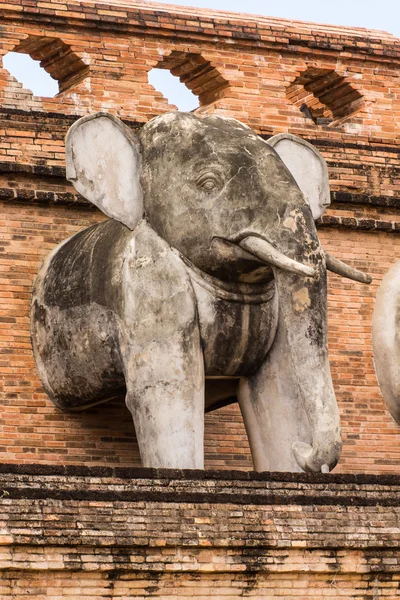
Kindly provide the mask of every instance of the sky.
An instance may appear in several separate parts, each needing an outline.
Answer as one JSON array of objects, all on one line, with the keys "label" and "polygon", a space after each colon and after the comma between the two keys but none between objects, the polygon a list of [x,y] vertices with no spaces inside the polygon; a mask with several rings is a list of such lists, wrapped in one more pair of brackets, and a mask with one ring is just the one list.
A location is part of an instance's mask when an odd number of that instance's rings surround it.
[{"label": "sky", "polygon": [[[273,0],[245,0],[187,0],[163,0],[164,4],[178,5],[236,12],[240,12],[327,24],[361,27],[386,31],[400,37],[400,0]],[[8,69],[24,86],[33,91],[36,95],[53,97],[58,91],[57,83],[33,61],[27,55],[10,53],[3,58],[4,67]],[[180,110],[191,110],[198,105],[196,97],[166,70],[153,69],[149,76],[150,83],[164,94],[170,102],[176,104]]]}]

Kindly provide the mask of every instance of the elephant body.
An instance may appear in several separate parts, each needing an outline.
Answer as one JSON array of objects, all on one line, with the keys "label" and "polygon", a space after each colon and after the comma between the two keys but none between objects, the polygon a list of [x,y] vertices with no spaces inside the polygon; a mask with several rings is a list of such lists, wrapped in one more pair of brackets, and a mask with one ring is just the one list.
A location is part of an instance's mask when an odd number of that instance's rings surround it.
[{"label": "elephant body", "polygon": [[32,341],[38,372],[48,396],[60,409],[82,409],[124,393],[134,424],[144,467],[203,468],[204,412],[237,399],[242,412],[256,470],[329,471],[337,464],[341,448],[340,421],[330,374],[327,350],[326,267],[362,282],[365,276],[325,254],[320,245],[314,222],[329,202],[328,172],[323,158],[310,144],[283,133],[266,142],[239,121],[214,116],[202,118],[179,112],[156,117],[144,126],[138,136],[113,115],[102,113],[82,118],[71,127],[66,139],[67,177],[85,198],[101,209],[111,219],[79,233],[56,248],[46,260],[35,283],[32,306]]},{"label": "elephant body", "polygon": [[[38,369],[46,383],[46,392],[60,409],[81,409],[110,399],[125,390],[125,364],[126,330],[131,333],[134,342],[155,335],[155,322],[149,322],[149,307],[155,303],[154,312],[165,311],[169,318],[161,320],[166,339],[170,329],[176,329],[179,317],[183,329],[197,328],[204,360],[204,369],[206,378],[235,380],[253,374],[262,364],[274,338],[278,315],[274,283],[222,285],[219,281],[196,270],[186,262],[143,220],[133,232],[117,221],[109,220],[80,232],[56,248],[43,266],[36,281],[32,311],[35,327],[33,337]],[[217,401],[210,382],[205,408],[211,410],[214,404],[222,401],[223,386],[219,383]],[[226,386],[226,399],[232,398],[233,383]]]}]

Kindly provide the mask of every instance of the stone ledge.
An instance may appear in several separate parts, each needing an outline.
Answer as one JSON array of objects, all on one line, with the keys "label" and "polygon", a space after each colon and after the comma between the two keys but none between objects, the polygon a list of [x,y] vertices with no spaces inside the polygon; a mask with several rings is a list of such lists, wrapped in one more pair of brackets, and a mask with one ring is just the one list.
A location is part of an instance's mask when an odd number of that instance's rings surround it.
[{"label": "stone ledge", "polygon": [[400,198],[393,196],[380,196],[338,191],[331,191],[331,202],[337,204],[339,209],[341,204],[348,204],[365,205],[381,207],[388,207],[398,209],[400,209]]},{"label": "stone ledge", "polygon": [[0,466],[0,497],[6,499],[29,500],[90,501],[136,503],[140,502],[238,504],[251,504],[259,506],[291,505],[300,506],[399,506],[400,480],[399,476],[298,474],[290,473],[261,473],[237,471],[209,471],[111,468],[97,467],[66,467],[42,465],[4,465]]},{"label": "stone ledge", "polygon": [[331,215],[324,215],[316,221],[317,228],[323,227],[328,228],[337,228],[354,230],[366,232],[371,231],[377,231],[396,234],[400,233],[400,221],[392,221],[346,217]]},{"label": "stone ledge", "polygon": [[[10,546],[109,547],[152,548],[156,547],[269,548],[294,548],[391,549],[400,549],[400,505],[394,501],[399,492],[392,490],[393,503],[386,507],[385,498],[379,491],[359,488],[350,491],[352,498],[375,494],[375,505],[362,502],[346,505],[342,503],[343,498],[333,486],[314,487],[311,494],[304,488],[293,498],[290,487],[274,485],[272,494],[264,494],[264,503],[253,502],[257,495],[247,489],[248,484],[240,486],[235,482],[236,492],[225,497],[219,486],[205,493],[199,481],[195,482],[190,495],[181,493],[188,481],[142,481],[147,488],[154,487],[154,494],[148,495],[132,492],[130,497],[120,494],[130,485],[110,480],[94,481],[85,484],[90,490],[90,497],[56,494],[58,488],[78,485],[81,491],[86,486],[81,482],[53,481],[53,495],[39,480],[35,483],[43,492],[41,498],[15,497],[3,485],[0,494],[0,545]],[[318,503],[328,489],[331,498],[337,497],[336,502]],[[28,489],[26,477],[21,489]],[[296,503],[302,494],[304,499],[301,503]],[[110,490],[108,497],[103,492]],[[162,482],[165,489],[159,489]]]},{"label": "stone ledge", "polygon": [[331,473],[327,474],[278,472],[264,472],[233,470],[204,470],[158,469],[139,467],[114,467],[75,465],[59,465],[32,463],[0,463],[0,483],[4,474],[15,475],[40,476],[74,476],[88,478],[147,479],[188,480],[208,480],[265,481],[322,484],[330,483],[343,484],[366,484],[386,486],[400,486],[400,475],[352,474],[348,473],[342,474]]},{"label": "stone ledge", "polygon": [[168,598],[172,591],[183,598],[226,598],[230,600],[250,594],[255,597],[274,597],[289,588],[293,598],[332,595],[334,588],[347,590],[352,598],[369,589],[376,595],[397,594],[400,577],[400,476],[327,475],[241,472],[237,471],[189,471],[2,464],[0,468],[0,598],[7,600],[15,599],[17,584],[19,597],[50,598],[86,598],[103,597]]}]

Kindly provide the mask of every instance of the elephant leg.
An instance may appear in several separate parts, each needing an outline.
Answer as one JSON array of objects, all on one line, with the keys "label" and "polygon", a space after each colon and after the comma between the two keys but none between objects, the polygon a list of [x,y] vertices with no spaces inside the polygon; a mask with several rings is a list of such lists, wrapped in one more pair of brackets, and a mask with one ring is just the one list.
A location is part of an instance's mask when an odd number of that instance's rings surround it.
[{"label": "elephant leg", "polygon": [[140,351],[136,351],[129,359],[126,370],[128,374],[126,404],[132,415],[134,423],[143,466],[157,468],[198,469],[204,468],[204,375],[203,358],[197,330],[186,334],[178,333],[166,340],[153,340]]},{"label": "elephant leg", "polygon": [[282,322],[278,329],[273,345],[260,369],[253,376],[241,379],[238,391],[238,400],[243,417],[249,441],[255,470],[260,471],[279,471],[298,472],[302,471],[295,458],[292,449],[293,442],[302,442],[311,443],[312,437],[310,425],[305,410],[299,387],[295,377],[295,372],[291,364],[291,357],[287,345],[287,340]]}]

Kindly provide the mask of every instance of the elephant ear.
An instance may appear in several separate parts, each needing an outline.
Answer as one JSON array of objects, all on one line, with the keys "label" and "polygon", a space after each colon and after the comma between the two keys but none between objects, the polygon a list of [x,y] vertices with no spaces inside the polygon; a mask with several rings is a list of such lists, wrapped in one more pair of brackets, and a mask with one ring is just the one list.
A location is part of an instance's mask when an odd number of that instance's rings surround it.
[{"label": "elephant ear", "polygon": [[100,112],[80,119],[71,126],[66,137],[66,177],[83,197],[96,206],[108,216],[122,223],[133,231],[143,214],[143,199],[140,181],[140,145],[134,133],[120,120],[111,114]]},{"label": "elephant ear", "polygon": [[287,133],[283,133],[274,136],[268,140],[268,144],[272,146],[291,173],[310,206],[314,219],[318,218],[324,213],[326,208],[330,203],[330,196],[328,170],[325,160],[317,149],[309,143],[301,138]]}]

